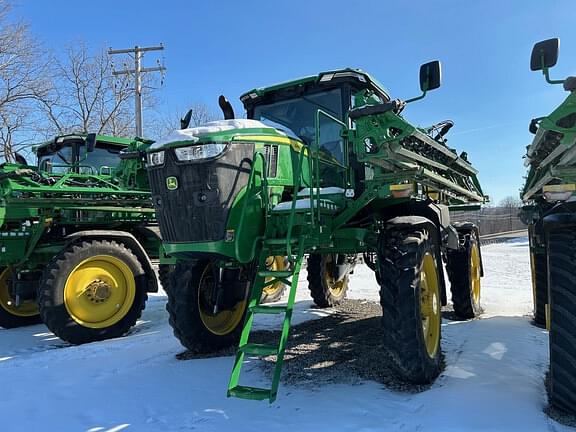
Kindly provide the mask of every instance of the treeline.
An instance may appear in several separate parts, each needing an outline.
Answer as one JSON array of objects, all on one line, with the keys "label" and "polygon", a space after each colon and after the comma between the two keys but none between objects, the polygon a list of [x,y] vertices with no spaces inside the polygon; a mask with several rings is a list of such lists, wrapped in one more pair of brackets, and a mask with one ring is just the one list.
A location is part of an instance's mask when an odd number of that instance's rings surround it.
[{"label": "treeline", "polygon": [[517,230],[525,229],[526,225],[520,220],[519,214],[522,204],[520,200],[513,197],[507,197],[500,202],[498,206],[494,207],[484,207],[477,211],[455,212],[451,212],[451,220],[456,222],[465,221],[469,221],[475,223],[479,228],[480,234],[484,235]]}]

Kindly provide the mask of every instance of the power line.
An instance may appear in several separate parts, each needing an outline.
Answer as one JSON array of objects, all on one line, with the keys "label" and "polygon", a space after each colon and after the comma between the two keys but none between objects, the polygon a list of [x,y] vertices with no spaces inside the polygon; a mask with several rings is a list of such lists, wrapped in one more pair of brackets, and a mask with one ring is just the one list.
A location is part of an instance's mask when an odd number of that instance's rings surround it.
[{"label": "power line", "polygon": [[124,70],[111,72],[114,76],[125,75],[134,75],[135,79],[135,127],[137,136],[142,137],[143,135],[142,110],[142,73],[156,72],[160,72],[163,74],[166,68],[157,61],[158,65],[157,67],[149,67],[143,68],[141,64],[143,55],[144,52],[153,51],[159,51],[164,50],[164,46],[161,43],[159,46],[143,47],[136,46],[133,48],[114,50],[110,48],[108,52],[109,55],[122,54],[134,54],[134,69],[125,68]]}]

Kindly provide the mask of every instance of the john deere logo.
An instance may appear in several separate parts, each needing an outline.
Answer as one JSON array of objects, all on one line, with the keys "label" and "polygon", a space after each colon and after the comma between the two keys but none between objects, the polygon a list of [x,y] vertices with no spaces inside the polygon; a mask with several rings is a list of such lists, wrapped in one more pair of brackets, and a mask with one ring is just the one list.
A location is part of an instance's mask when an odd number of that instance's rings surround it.
[{"label": "john deere logo", "polygon": [[166,185],[168,190],[176,190],[178,187],[178,181],[176,177],[172,176],[166,178]]}]

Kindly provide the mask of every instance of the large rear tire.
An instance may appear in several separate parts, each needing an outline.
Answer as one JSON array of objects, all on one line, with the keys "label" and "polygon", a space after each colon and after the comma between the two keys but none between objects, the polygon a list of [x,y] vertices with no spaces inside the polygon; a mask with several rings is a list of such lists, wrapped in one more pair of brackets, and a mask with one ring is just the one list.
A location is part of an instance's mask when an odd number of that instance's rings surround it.
[{"label": "large rear tire", "polygon": [[447,250],[447,263],[446,267],[450,282],[451,287],[452,301],[455,315],[460,318],[467,319],[471,319],[477,316],[481,313],[480,299],[481,295],[480,279],[481,277],[481,267],[479,243],[475,230],[468,230],[459,233],[460,239],[460,248],[455,250],[451,249]]},{"label": "large rear tire", "polygon": [[15,301],[10,293],[10,280],[12,276],[12,270],[7,267],[0,270],[0,327],[8,329],[31,325],[41,323],[38,307],[36,301],[27,301],[16,308]]},{"label": "large rear tire", "polygon": [[245,294],[243,299],[213,314],[213,291],[215,287],[211,261],[202,260],[194,263],[181,263],[177,264],[171,274],[168,295],[168,302],[166,308],[169,314],[169,322],[176,337],[184,347],[191,351],[207,353],[230,347],[238,343],[246,311],[249,283],[242,283]]},{"label": "large rear tire", "polygon": [[146,286],[146,275],[141,264],[135,254],[123,244],[114,241],[92,240],[71,245],[58,254],[47,266],[40,284],[39,297],[39,307],[42,320],[53,333],[62,339],[74,344],[80,344],[123,336],[134,325],[144,309],[147,297]]},{"label": "large rear tire", "polygon": [[328,254],[324,255],[314,254],[310,254],[307,263],[307,277],[309,290],[315,304],[320,308],[332,307],[340,304],[345,297],[348,289],[349,281],[349,273],[345,274],[340,280],[336,280],[333,275],[333,268],[336,264],[337,254]]},{"label": "large rear tire", "polygon": [[551,231],[548,238],[548,251],[550,306],[550,355],[549,398],[550,404],[561,411],[576,414],[576,246],[576,230],[572,227]]},{"label": "large rear tire", "polygon": [[421,224],[412,226],[408,223],[403,225],[393,225],[380,234],[378,256],[381,301],[384,345],[389,353],[399,376],[406,381],[418,384],[427,384],[433,381],[441,371],[441,292],[439,272],[437,265],[435,241],[430,230]]},{"label": "large rear tire", "polygon": [[532,278],[534,314],[534,324],[543,327],[546,325],[546,306],[548,303],[548,271],[546,245],[543,236],[543,231],[539,236],[537,231],[540,226],[530,225],[529,228],[530,254]]}]

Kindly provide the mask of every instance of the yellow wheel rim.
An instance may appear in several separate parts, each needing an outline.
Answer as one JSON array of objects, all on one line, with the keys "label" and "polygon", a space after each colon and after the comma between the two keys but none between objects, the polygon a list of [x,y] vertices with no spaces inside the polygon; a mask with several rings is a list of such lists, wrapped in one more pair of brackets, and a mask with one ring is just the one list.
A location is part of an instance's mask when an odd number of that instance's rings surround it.
[{"label": "yellow wheel rim", "polygon": [[7,312],[12,315],[22,317],[31,317],[39,314],[38,306],[36,302],[32,301],[25,301],[18,307],[15,306],[15,301],[11,296],[9,290],[9,280],[11,277],[12,273],[9,268],[5,268],[0,275],[0,306]]},{"label": "yellow wheel rim", "polygon": [[125,262],[113,256],[103,255],[97,255],[84,260],[73,269],[67,278],[64,289],[64,300],[66,309],[74,321],[86,327],[96,329],[109,327],[117,323],[126,316],[133,304],[136,294],[136,286],[133,273]]},{"label": "yellow wheel rim", "polygon": [[335,264],[334,259],[334,255],[330,254],[324,257],[325,261],[324,270],[324,279],[329,291],[332,296],[336,297],[340,297],[346,289],[347,278],[345,277],[339,281],[334,278],[332,270]]},{"label": "yellow wheel rim", "polygon": [[207,330],[216,335],[221,336],[227,335],[236,329],[243,317],[246,304],[245,300],[237,303],[232,309],[222,310],[214,314],[213,311],[212,299],[215,286],[211,263],[205,267],[199,282],[198,293],[198,304],[199,314],[202,321]]},{"label": "yellow wheel rim", "polygon": [[477,243],[473,243],[471,250],[471,263],[470,268],[471,276],[470,274],[471,282],[471,292],[473,303],[476,305],[478,305],[480,301],[481,289],[480,283],[481,275],[481,268],[479,251]]},{"label": "yellow wheel rim", "polygon": [[[266,266],[267,270],[272,271],[282,271],[286,270],[286,265],[284,256],[269,256],[266,261]],[[271,296],[275,294],[279,291],[283,289],[284,282],[278,281],[276,283],[263,287],[263,293],[267,296]],[[273,278],[270,277],[266,278],[266,282],[270,281]]]},{"label": "yellow wheel rim", "polygon": [[535,256],[533,252],[531,252],[530,255],[531,273],[531,277],[533,296],[533,300],[534,310],[536,307],[537,302],[536,279]]},{"label": "yellow wheel rim", "polygon": [[440,342],[441,307],[437,272],[435,262],[433,256],[427,251],[422,261],[420,273],[420,308],[422,324],[422,329],[427,353],[430,358],[435,357],[439,348]]}]

